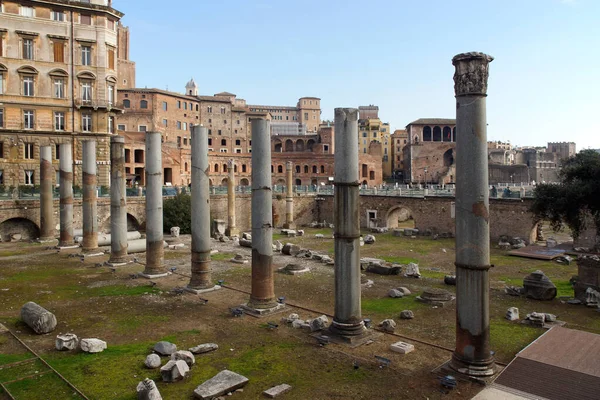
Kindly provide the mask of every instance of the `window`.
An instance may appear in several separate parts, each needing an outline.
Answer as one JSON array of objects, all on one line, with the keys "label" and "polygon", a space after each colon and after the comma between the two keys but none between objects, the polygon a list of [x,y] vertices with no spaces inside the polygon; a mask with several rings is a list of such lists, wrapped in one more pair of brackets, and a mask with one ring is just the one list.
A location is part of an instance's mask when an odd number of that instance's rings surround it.
[{"label": "window", "polygon": [[184,102],[184,109],[187,110],[187,104],[188,103]]},{"label": "window", "polygon": [[24,181],[25,185],[33,185],[34,183],[34,171],[32,170],[24,170]]},{"label": "window", "polygon": [[107,28],[114,31],[115,29],[115,21],[110,19],[107,19]]},{"label": "window", "polygon": [[0,94],[3,94],[4,76],[2,72],[0,70]]},{"label": "window", "polygon": [[31,76],[24,76],[23,79],[23,95],[26,96],[34,96],[34,78]]},{"label": "window", "polygon": [[115,68],[115,50],[111,48],[110,47],[107,51],[108,59],[108,63],[107,67],[110,69],[114,70]]},{"label": "window", "polygon": [[83,114],[82,117],[82,131],[85,132],[91,132],[92,130],[92,115],[90,114]]},{"label": "window", "polygon": [[34,143],[24,143],[24,159],[34,159]]},{"label": "window", "polygon": [[222,131],[220,130],[218,130],[218,135],[222,135]]},{"label": "window", "polygon": [[114,128],[114,118],[113,116],[109,116],[108,119],[108,132],[109,134],[113,134],[115,133]]},{"label": "window", "polygon": [[35,15],[34,8],[32,7],[25,6],[21,6],[20,10],[20,14],[21,16],[30,17],[34,17]]},{"label": "window", "polygon": [[91,46],[82,46],[81,50],[81,54],[82,58],[81,59],[81,64],[85,66],[90,66],[91,64]]},{"label": "window", "polygon": [[224,146],[228,145],[227,144],[227,143],[226,139],[222,139],[221,141],[221,145]]},{"label": "window", "polygon": [[55,78],[53,83],[54,93],[54,97],[57,98],[65,98],[65,82],[63,78]]},{"label": "window", "polygon": [[221,114],[225,114],[225,107],[221,107],[221,108],[220,111],[221,109]]},{"label": "window", "polygon": [[57,62],[64,63],[64,47],[65,47],[63,42],[57,41],[58,42],[53,42],[53,46],[54,62]]},{"label": "window", "polygon": [[184,137],[183,142],[184,145],[187,145],[188,144],[188,140],[187,137]]},{"label": "window", "polygon": [[89,81],[82,81],[81,84],[81,97],[83,102],[90,103],[92,100],[92,83]]},{"label": "window", "polygon": [[129,99],[125,99],[123,102],[123,108],[128,108],[126,109],[130,108],[130,101]]},{"label": "window", "polygon": [[143,109],[147,109],[148,107],[148,101],[146,100],[141,100],[140,103],[140,108]]},{"label": "window", "polygon": [[208,138],[208,144],[209,146],[212,145],[212,138]]},{"label": "window", "polygon": [[237,139],[235,142],[235,144],[236,146],[240,146],[241,144],[241,140]]},{"label": "window", "polygon": [[138,131],[141,132],[146,132],[147,128],[148,127],[144,125],[140,125],[139,127],[138,125]]},{"label": "window", "polygon": [[25,38],[24,38],[22,42],[23,47],[22,58],[25,59],[33,60],[34,58],[34,54],[33,39]]},{"label": "window", "polygon": [[168,106],[167,102],[162,101],[164,102],[162,102],[162,107],[163,111],[167,111],[168,110]]},{"label": "window", "polygon": [[65,129],[65,113],[63,112],[54,112],[54,129],[57,131],[64,131]]},{"label": "window", "polygon": [[308,114],[309,113],[304,113],[304,119],[307,120],[309,119]]},{"label": "window", "polygon": [[107,100],[109,105],[113,105],[114,101],[114,86],[109,84],[107,88]]},{"label": "window", "polygon": [[210,123],[212,123],[212,119],[209,118],[208,121]]},{"label": "window", "polygon": [[236,148],[235,151],[235,153],[240,154],[242,153],[242,149],[240,148]]},{"label": "window", "polygon": [[182,126],[181,122],[179,121],[177,121],[176,124],[177,129],[180,130],[181,130]]},{"label": "window", "polygon": [[24,120],[24,129],[34,129],[34,111],[32,110],[26,110],[23,112]]},{"label": "window", "polygon": [[53,21],[61,21],[61,22],[65,20],[65,13],[61,11],[52,11],[52,13],[51,17]]},{"label": "window", "polygon": [[181,102],[179,99],[177,102],[177,108],[180,109],[181,107]]},{"label": "window", "polygon": [[210,129],[208,129],[208,135],[212,135],[212,130]]},{"label": "window", "polygon": [[181,136],[177,136],[176,143],[177,141],[177,146],[180,147],[181,147],[182,142],[182,138]]},{"label": "window", "polygon": [[117,130],[121,131],[125,131],[126,130],[126,126],[124,124],[120,124],[117,126]]},{"label": "window", "polygon": [[[3,174],[3,170],[0,170],[0,185],[4,185]],[[0,158],[3,158],[2,155],[3,154],[0,154]]]},{"label": "window", "polygon": [[225,148],[221,148],[220,151],[222,153],[227,153],[227,149]]},{"label": "window", "polygon": [[185,122],[182,123],[182,128],[183,130],[187,130],[187,123]]},{"label": "window", "polygon": [[91,25],[92,23],[91,19],[91,15],[81,14],[80,15],[80,24],[87,25]]},{"label": "window", "polygon": [[3,128],[4,126],[4,109],[2,108],[0,108],[0,128]]},{"label": "window", "polygon": [[207,108],[207,112],[210,113],[212,113],[212,106],[208,106]]},{"label": "window", "polygon": [[227,124],[227,120],[224,120],[223,123],[226,124]]},{"label": "window", "polygon": [[166,127],[168,126],[168,121],[167,119],[163,119],[162,122],[163,126]]}]

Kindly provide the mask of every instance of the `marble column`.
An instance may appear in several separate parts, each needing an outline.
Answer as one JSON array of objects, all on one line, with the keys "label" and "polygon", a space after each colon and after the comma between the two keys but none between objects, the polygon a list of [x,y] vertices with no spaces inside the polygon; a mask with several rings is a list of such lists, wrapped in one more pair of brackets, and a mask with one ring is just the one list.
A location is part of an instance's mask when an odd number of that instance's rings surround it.
[{"label": "marble column", "polygon": [[456,125],[457,134],[456,155],[456,321],[456,347],[449,366],[461,373],[476,377],[489,376],[495,374],[494,359],[490,349],[489,280],[490,262],[488,164],[486,110],[487,83],[490,63],[494,58],[482,53],[463,53],[455,56],[451,61],[455,67]]},{"label": "marble column", "polygon": [[74,240],[73,223],[73,175],[72,146],[70,143],[64,143],[59,145],[59,151],[60,159],[59,163],[60,191],[60,235],[58,247],[70,247],[75,246]]},{"label": "marble column", "polygon": [[226,230],[226,235],[230,237],[239,235],[239,231],[236,225],[236,211],[235,174],[235,161],[231,158],[228,162],[228,181],[227,185],[228,189],[228,226]]},{"label": "marble column", "polygon": [[286,198],[286,223],[282,226],[286,229],[295,229],[294,217],[293,210],[293,188],[294,184],[293,179],[293,164],[290,160],[286,164],[287,185]]},{"label": "marble column", "polygon": [[96,154],[96,140],[83,140],[82,146],[83,198],[82,202],[83,220],[83,233],[82,248],[83,252],[88,253],[98,248],[98,232],[97,209],[97,177]]},{"label": "marble column", "polygon": [[117,265],[126,263],[127,249],[128,245],[127,240],[127,222],[125,165],[124,154],[124,137],[120,136],[111,136],[111,185],[110,189],[111,219],[111,254],[108,262],[112,265]]},{"label": "marble column", "polygon": [[50,146],[41,146],[40,149],[40,235],[39,242],[47,242],[55,240],[55,225],[54,218],[53,195],[53,189],[54,169],[52,163],[52,150]]}]

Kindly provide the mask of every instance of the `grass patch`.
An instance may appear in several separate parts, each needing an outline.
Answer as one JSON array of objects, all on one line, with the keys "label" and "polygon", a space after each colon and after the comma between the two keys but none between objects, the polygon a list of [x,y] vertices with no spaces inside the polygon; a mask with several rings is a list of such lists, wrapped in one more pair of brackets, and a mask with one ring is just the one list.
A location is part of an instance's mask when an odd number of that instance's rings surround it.
[{"label": "grass patch", "polygon": [[231,253],[216,253],[211,255],[211,260],[218,261],[228,261],[232,258],[235,257],[235,254]]},{"label": "grass patch", "polygon": [[414,263],[418,264],[419,262],[420,261],[415,258],[408,257],[394,256],[386,256],[381,258],[385,261],[396,264],[401,264],[405,265],[410,263]]},{"label": "grass patch", "polygon": [[447,275],[449,275],[449,273],[441,271],[434,271],[426,269],[420,269],[420,274],[421,272],[422,277],[426,278],[435,279],[443,279]]},{"label": "grass patch", "polygon": [[362,312],[366,315],[378,315],[388,317],[388,318],[397,316],[402,310],[410,309],[427,308],[428,306],[423,303],[419,302],[413,297],[394,298],[386,297],[385,298],[373,299],[362,299]]},{"label": "grass patch", "polygon": [[541,329],[509,321],[502,318],[495,318],[491,320],[490,329],[490,337],[492,348],[500,359],[506,362],[510,361],[515,355],[539,336],[546,331]]},{"label": "grass patch", "polygon": [[17,399],[39,400],[58,399],[79,399],[80,397],[69,386],[53,373],[47,373],[43,375],[23,380],[6,385],[11,394]]},{"label": "grass patch", "polygon": [[573,287],[569,281],[570,280],[554,280],[553,282],[557,288],[557,297],[573,297],[574,295],[574,291]]},{"label": "grass patch", "polygon": [[[35,361],[30,362],[14,366],[7,368],[0,368],[0,382],[6,382],[35,374],[35,373],[45,371],[48,369],[42,362],[36,359]],[[34,355],[28,355],[30,356],[25,358],[32,358]]]},{"label": "grass patch", "polygon": [[143,285],[145,286],[130,286],[118,285],[116,286],[107,286],[95,288],[88,289],[86,293],[81,295],[88,297],[126,296],[138,296],[148,294],[160,294],[160,289],[154,287]]},{"label": "grass patch", "polygon": [[31,354],[26,352],[27,353],[15,354],[0,354],[0,368],[4,365],[5,365],[32,358],[35,357]]}]

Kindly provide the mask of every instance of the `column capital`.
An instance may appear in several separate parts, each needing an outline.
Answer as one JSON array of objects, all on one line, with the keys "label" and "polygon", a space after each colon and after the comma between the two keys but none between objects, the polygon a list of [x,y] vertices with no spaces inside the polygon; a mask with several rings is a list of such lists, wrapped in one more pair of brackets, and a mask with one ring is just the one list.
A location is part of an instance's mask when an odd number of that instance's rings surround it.
[{"label": "column capital", "polygon": [[487,95],[487,89],[489,70],[489,64],[494,58],[484,53],[478,52],[460,53],[452,58],[452,63],[455,67],[454,82],[455,96],[476,95]]},{"label": "column capital", "polygon": [[286,164],[286,170],[292,170],[293,164],[291,161],[287,161]]}]

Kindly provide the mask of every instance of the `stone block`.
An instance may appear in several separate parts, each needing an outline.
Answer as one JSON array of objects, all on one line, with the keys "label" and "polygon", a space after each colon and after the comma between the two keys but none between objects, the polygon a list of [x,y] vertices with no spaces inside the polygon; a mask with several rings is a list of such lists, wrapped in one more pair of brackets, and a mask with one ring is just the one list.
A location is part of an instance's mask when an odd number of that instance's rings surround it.
[{"label": "stone block", "polygon": [[267,397],[268,398],[274,398],[287,392],[292,388],[290,385],[286,384],[282,384],[271,388],[263,392],[263,395]]},{"label": "stone block", "polygon": [[137,400],[162,400],[162,397],[154,381],[150,379],[146,378],[145,380],[140,382],[137,386]]},{"label": "stone block", "polygon": [[191,368],[195,363],[195,358],[193,354],[189,351],[185,350],[179,350],[177,351],[171,355],[171,360],[177,361],[180,360],[185,361],[189,368]]},{"label": "stone block", "polygon": [[55,346],[57,350],[62,351],[68,350],[72,350],[76,349],[79,343],[78,337],[74,334],[70,333],[65,334],[57,335],[55,342]]},{"label": "stone block", "polygon": [[405,295],[402,292],[396,289],[390,289],[388,292],[388,296],[392,298],[401,298]]},{"label": "stone block", "polygon": [[379,325],[384,331],[389,332],[394,332],[396,325],[395,321],[391,319],[384,319]]},{"label": "stone block", "polygon": [[233,391],[244,386],[248,383],[248,379],[240,374],[227,370],[223,370],[212,378],[199,385],[194,391],[195,398],[205,400],[209,400],[222,395]]},{"label": "stone block", "polygon": [[189,349],[190,352],[194,354],[201,354],[206,353],[217,350],[219,346],[217,344],[213,343],[204,343],[206,344],[201,344],[197,346],[190,348]]},{"label": "stone block", "polygon": [[407,354],[415,350],[414,345],[404,342],[400,341],[390,345],[390,350],[401,354]]},{"label": "stone block", "polygon": [[147,368],[151,369],[155,369],[160,367],[162,363],[161,360],[160,356],[156,354],[151,354],[146,357],[145,363],[144,363]]},{"label": "stone block", "polygon": [[507,311],[505,318],[510,321],[514,321],[519,319],[519,309],[515,307],[510,307]]},{"label": "stone block", "polygon": [[169,383],[179,381],[184,379],[189,371],[189,368],[186,362],[182,360],[171,360],[160,369],[161,376],[163,381]]},{"label": "stone block", "polygon": [[160,355],[165,356],[170,356],[177,351],[177,346],[174,344],[169,342],[163,341],[159,341],[161,342],[156,343],[154,347],[153,348],[154,351]]},{"label": "stone block", "polygon": [[86,339],[82,339],[80,343],[81,350],[85,352],[92,353],[97,353],[101,352],[107,348],[107,344],[105,341],[95,338],[90,338]]},{"label": "stone block", "polygon": [[411,310],[402,310],[400,314],[400,319],[414,319],[414,312]]}]

